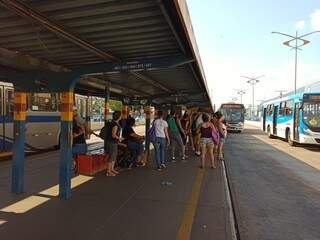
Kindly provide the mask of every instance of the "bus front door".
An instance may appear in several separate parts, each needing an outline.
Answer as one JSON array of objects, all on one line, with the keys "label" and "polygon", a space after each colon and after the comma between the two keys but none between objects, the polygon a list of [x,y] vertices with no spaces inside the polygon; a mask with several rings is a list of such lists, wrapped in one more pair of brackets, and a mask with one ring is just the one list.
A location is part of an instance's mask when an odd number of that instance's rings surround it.
[{"label": "bus front door", "polygon": [[276,106],[274,107],[273,116],[273,135],[277,135],[277,127],[278,111],[278,106]]},{"label": "bus front door", "polygon": [[293,129],[294,127],[293,134],[293,138],[295,141],[299,141],[299,130],[300,114],[300,103],[295,103],[294,110],[294,124]]},{"label": "bus front door", "polygon": [[264,108],[263,111],[263,131],[266,131],[266,120],[267,112],[267,108]]}]

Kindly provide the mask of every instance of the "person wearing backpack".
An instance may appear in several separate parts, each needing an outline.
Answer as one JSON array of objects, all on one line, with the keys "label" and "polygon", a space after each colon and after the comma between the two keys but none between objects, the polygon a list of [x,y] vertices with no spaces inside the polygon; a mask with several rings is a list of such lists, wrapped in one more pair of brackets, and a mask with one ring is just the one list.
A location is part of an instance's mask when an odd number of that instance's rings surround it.
[{"label": "person wearing backpack", "polygon": [[120,136],[121,128],[119,123],[121,116],[121,112],[116,110],[113,114],[113,120],[107,124],[105,131],[104,142],[104,147],[105,151],[108,155],[107,168],[106,176],[114,176],[119,173],[114,168],[115,162],[117,158],[118,150],[118,144],[123,140]]},{"label": "person wearing backpack", "polygon": [[165,155],[165,151],[166,145],[169,146],[170,144],[170,140],[168,132],[168,124],[163,118],[163,111],[159,110],[157,114],[159,116],[153,121],[153,125],[155,132],[155,140],[154,144],[155,150],[155,158],[157,166],[157,170],[160,171],[164,168],[166,167]]},{"label": "person wearing backpack", "polygon": [[181,150],[182,157],[182,161],[185,161],[186,156],[185,155],[185,147],[182,140],[180,133],[181,132],[185,137],[185,134],[181,126],[181,124],[180,119],[176,117],[176,113],[175,110],[171,110],[170,113],[170,114],[167,119],[168,124],[170,132],[170,138],[172,145],[171,144],[172,154],[172,162],[176,162],[175,158],[175,154],[176,146],[178,145]]}]

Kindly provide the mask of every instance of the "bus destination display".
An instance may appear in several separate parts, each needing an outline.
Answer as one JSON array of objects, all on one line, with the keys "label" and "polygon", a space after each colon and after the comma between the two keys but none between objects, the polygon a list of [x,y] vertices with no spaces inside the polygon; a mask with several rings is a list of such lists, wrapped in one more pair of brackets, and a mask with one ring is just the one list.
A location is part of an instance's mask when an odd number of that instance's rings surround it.
[{"label": "bus destination display", "polygon": [[320,101],[320,95],[310,94],[306,94],[303,96],[304,100],[315,101]]},{"label": "bus destination display", "polygon": [[238,104],[225,104],[220,107],[222,108],[228,108],[239,109],[243,108],[243,106]]}]

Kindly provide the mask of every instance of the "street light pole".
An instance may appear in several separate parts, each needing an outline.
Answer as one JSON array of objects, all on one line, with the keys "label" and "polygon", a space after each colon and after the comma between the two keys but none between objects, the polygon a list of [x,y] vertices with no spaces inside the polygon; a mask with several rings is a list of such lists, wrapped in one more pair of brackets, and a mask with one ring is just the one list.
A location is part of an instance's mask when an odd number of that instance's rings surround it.
[{"label": "street light pole", "polygon": [[246,93],[245,90],[239,89],[238,91],[237,89],[237,94],[240,95],[240,102],[242,105],[242,96]]},{"label": "street light pole", "polygon": [[296,95],[297,81],[297,60],[298,44],[298,39],[297,41],[298,35],[298,31],[296,31],[295,44],[295,49],[294,47],[295,51],[295,78],[294,91]]},{"label": "street light pole", "polygon": [[248,81],[246,82],[252,85],[252,113],[251,115],[253,118],[254,114],[254,95],[255,97],[254,92],[254,86],[261,81],[257,80],[265,75],[263,75],[258,77],[253,77],[241,76],[241,77],[249,79],[250,80],[246,80]]},{"label": "street light pole", "polygon": [[[278,34],[286,36],[291,38],[290,40],[283,42],[283,44],[295,50],[295,76],[294,91],[296,95],[297,83],[297,60],[298,50],[303,50],[299,47],[301,47],[309,43],[310,43],[310,41],[302,38],[315,33],[320,33],[320,31],[316,31],[312,32],[299,36],[298,37],[298,32],[297,30],[295,36],[290,35],[285,33],[277,32],[272,32],[272,34]],[[290,45],[291,41],[292,43],[294,40],[294,46]],[[298,41],[302,43],[298,45]]]}]

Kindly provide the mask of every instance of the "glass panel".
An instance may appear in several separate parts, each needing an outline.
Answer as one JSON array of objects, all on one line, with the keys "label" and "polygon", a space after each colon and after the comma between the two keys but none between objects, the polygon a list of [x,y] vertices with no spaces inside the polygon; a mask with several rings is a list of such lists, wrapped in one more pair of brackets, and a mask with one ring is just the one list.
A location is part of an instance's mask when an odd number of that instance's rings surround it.
[{"label": "glass panel", "polygon": [[57,107],[56,94],[44,93],[33,93],[35,94],[30,94],[30,110],[35,111],[47,111],[51,112],[53,111],[57,111]]},{"label": "glass panel", "polygon": [[81,99],[81,116],[84,120],[86,117],[86,99]]},{"label": "glass panel", "polygon": [[273,114],[273,105],[269,105],[268,107],[267,114],[269,116]]},{"label": "glass panel", "polygon": [[81,98],[77,98],[76,103],[77,111],[80,116],[84,119],[86,118],[86,99]]},{"label": "glass panel", "polygon": [[224,116],[226,121],[230,123],[234,123],[243,122],[244,118],[244,110],[242,109],[223,108],[222,108],[221,111],[221,112]]},{"label": "glass panel", "polygon": [[311,103],[304,103],[303,108],[303,119],[306,124],[310,127],[315,128],[320,128],[320,103],[313,103],[309,102]]},{"label": "glass panel", "polygon": [[5,115],[8,116],[13,117],[14,105],[14,93],[13,89],[6,89],[5,92],[5,102],[6,106],[5,111]]},{"label": "glass panel", "polygon": [[293,111],[293,101],[291,100],[292,101],[287,101],[286,103],[285,114],[288,116],[292,115]]},{"label": "glass panel", "polygon": [[280,104],[279,113],[280,117],[282,115],[285,115],[285,102],[281,102]]}]

